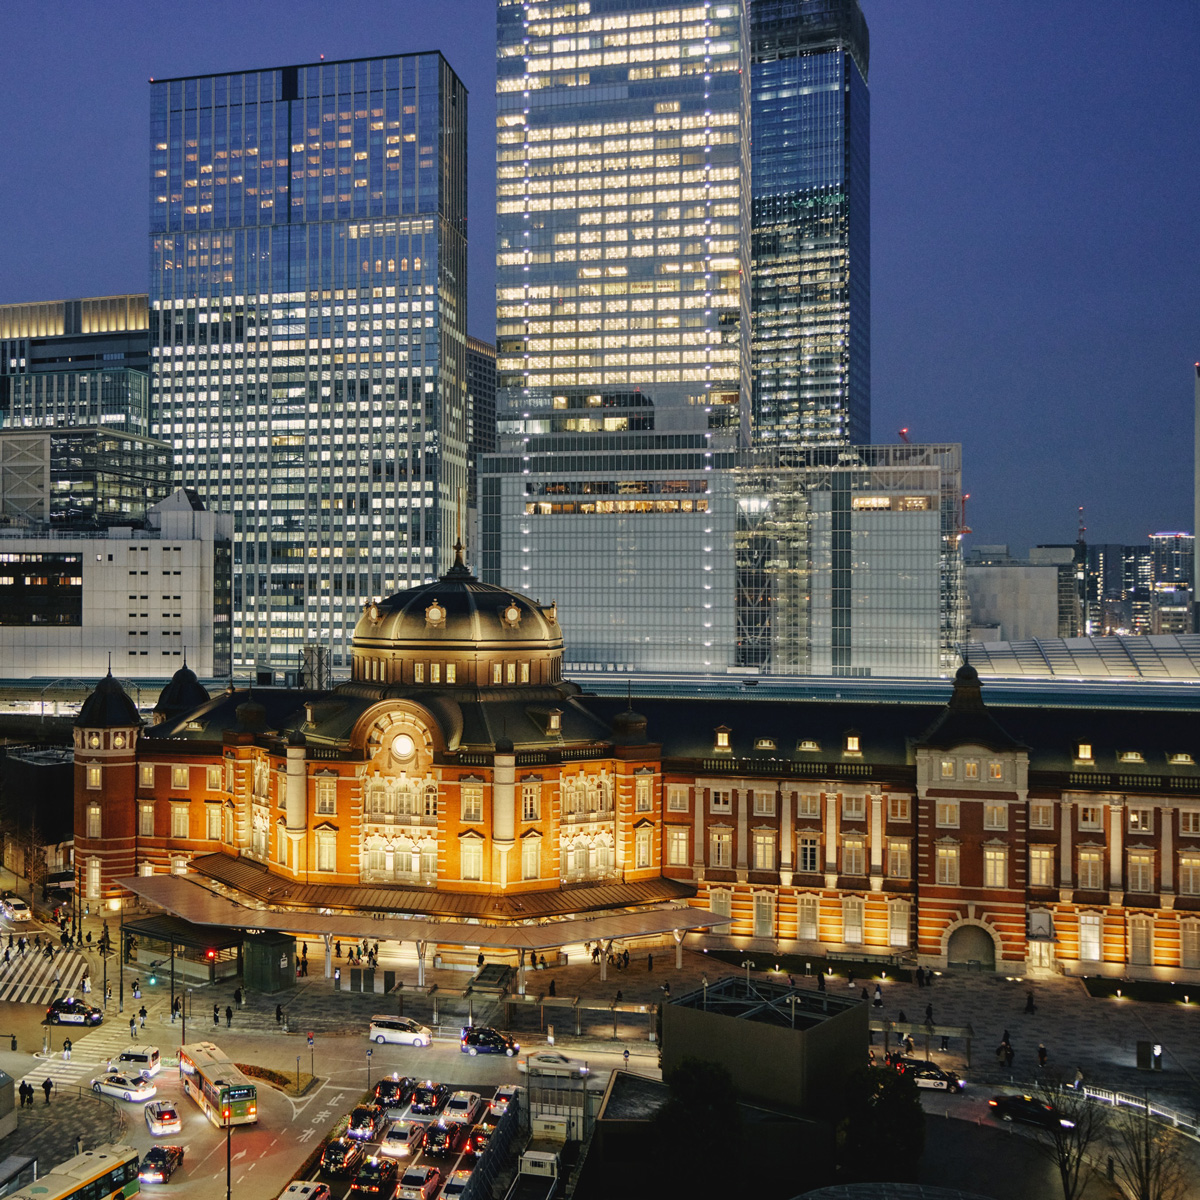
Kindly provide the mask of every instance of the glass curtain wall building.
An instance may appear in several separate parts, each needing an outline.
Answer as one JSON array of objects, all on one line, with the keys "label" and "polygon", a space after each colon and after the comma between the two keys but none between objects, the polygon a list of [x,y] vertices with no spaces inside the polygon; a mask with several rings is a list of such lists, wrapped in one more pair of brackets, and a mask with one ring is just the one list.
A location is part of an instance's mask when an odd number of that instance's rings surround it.
[{"label": "glass curtain wall building", "polygon": [[961,448],[957,445],[908,445],[753,452],[738,470],[737,665],[775,674],[907,677],[936,676],[956,668],[966,631],[961,552]]},{"label": "glass curtain wall building", "polygon": [[755,445],[767,448],[864,443],[870,440],[870,264],[868,30],[857,0],[754,0],[751,10],[753,152],[752,282]]},{"label": "glass curtain wall building", "polygon": [[568,660],[597,669],[695,667],[706,650],[731,653],[732,607],[720,614],[712,580],[718,559],[732,601],[732,567],[733,495],[714,475],[748,437],[749,425],[749,109],[746,15],[742,1],[675,6],[643,0],[581,0],[563,5],[500,0],[498,11],[497,222],[498,455],[484,461],[480,479],[484,578],[548,599],[555,593],[572,614]]},{"label": "glass curtain wall building", "polygon": [[180,479],[210,505],[234,510],[233,670],[297,668],[306,644],[329,648],[334,669],[348,666],[352,628],[366,599],[436,577],[450,560],[456,506],[466,486],[466,90],[439,53],[393,56],[159,81],[151,83],[151,273],[152,433],[174,444]]}]

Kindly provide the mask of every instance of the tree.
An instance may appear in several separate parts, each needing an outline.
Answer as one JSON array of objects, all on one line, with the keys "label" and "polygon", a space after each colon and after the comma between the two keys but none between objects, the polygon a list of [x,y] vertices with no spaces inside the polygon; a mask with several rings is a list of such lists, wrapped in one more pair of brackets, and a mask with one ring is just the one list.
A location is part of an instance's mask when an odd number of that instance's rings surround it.
[{"label": "tree", "polygon": [[1110,1112],[1105,1106],[1089,1099],[1082,1091],[1066,1090],[1047,1081],[1037,1088],[1038,1098],[1054,1108],[1060,1119],[1048,1127],[1037,1127],[1037,1143],[1042,1152],[1055,1166],[1059,1174],[1064,1200],[1078,1200],[1097,1170],[1089,1150],[1104,1136]]},{"label": "tree", "polygon": [[916,1176],[925,1141],[925,1118],[915,1080],[910,1073],[901,1073],[890,1068],[865,1067],[853,1073],[847,1080],[843,1118],[839,1126],[840,1162],[845,1178],[864,1181],[913,1180]]},{"label": "tree", "polygon": [[1110,1121],[1110,1148],[1115,1159],[1118,1178],[1130,1200],[1182,1200],[1188,1189],[1188,1174],[1178,1135],[1150,1116],[1148,1099],[1143,1108],[1121,1108],[1115,1111]]}]

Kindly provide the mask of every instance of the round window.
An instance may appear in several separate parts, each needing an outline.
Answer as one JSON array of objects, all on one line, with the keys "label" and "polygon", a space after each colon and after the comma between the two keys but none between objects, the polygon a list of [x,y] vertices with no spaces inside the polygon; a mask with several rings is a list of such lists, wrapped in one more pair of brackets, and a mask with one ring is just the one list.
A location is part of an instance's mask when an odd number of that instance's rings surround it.
[{"label": "round window", "polygon": [[415,750],[415,743],[411,736],[404,734],[399,734],[393,740],[391,748],[392,757],[399,761],[406,760],[412,756]]}]

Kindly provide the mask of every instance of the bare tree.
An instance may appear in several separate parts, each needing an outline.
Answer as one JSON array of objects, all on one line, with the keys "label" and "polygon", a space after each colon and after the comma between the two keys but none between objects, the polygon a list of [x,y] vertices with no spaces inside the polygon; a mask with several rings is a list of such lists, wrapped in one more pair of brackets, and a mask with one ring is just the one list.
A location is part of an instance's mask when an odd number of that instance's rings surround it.
[{"label": "bare tree", "polygon": [[1178,1135],[1150,1116],[1148,1098],[1143,1108],[1119,1108],[1110,1119],[1109,1141],[1121,1187],[1132,1200],[1182,1200],[1188,1189],[1188,1173]]},{"label": "bare tree", "polygon": [[1058,1170],[1064,1200],[1078,1200],[1096,1171],[1090,1152],[1092,1148],[1105,1135],[1109,1114],[1105,1106],[1088,1098],[1083,1092],[1046,1081],[1037,1088],[1038,1098],[1053,1108],[1057,1118],[1046,1125],[1037,1127],[1037,1142],[1042,1153]]}]

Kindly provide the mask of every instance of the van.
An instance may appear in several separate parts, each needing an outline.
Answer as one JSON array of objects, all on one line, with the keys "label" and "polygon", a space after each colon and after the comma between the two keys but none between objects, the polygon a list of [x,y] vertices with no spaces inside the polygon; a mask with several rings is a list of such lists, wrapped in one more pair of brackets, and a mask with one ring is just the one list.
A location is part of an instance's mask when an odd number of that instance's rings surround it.
[{"label": "van", "polygon": [[431,1029],[410,1018],[384,1015],[377,1015],[372,1017],[369,1029],[369,1039],[378,1044],[393,1043],[420,1046],[430,1046],[432,1039]]},{"label": "van", "polygon": [[115,1070],[144,1075],[148,1077],[155,1077],[161,1069],[160,1050],[155,1046],[133,1045],[122,1051],[114,1063]]}]

